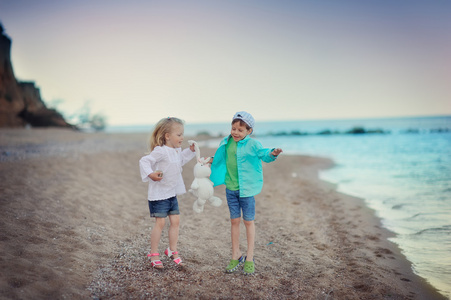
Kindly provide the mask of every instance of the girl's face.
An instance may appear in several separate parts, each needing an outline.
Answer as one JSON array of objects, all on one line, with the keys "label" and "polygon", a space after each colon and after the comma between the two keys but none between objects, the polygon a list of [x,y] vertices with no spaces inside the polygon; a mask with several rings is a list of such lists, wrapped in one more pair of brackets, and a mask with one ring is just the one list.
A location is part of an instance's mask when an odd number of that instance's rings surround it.
[{"label": "girl's face", "polygon": [[170,133],[166,133],[165,138],[166,142],[165,145],[172,148],[180,148],[182,143],[184,139],[184,127],[183,125],[178,123],[174,123],[172,126]]},{"label": "girl's face", "polygon": [[237,121],[232,124],[231,133],[232,138],[237,142],[243,139],[252,132],[252,129],[246,129],[248,128],[244,125],[241,125],[241,122]]}]

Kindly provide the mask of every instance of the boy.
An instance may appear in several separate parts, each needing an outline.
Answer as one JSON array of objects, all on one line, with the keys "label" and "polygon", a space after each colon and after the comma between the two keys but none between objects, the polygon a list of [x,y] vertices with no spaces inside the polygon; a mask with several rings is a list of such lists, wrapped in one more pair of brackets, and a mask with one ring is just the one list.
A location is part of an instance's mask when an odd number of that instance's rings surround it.
[{"label": "boy", "polygon": [[[255,200],[254,196],[260,193],[263,186],[263,182],[262,161],[269,163],[275,160],[282,150],[278,148],[274,149],[264,148],[261,143],[249,137],[252,133],[255,122],[251,114],[242,111],[236,113],[233,118],[232,123],[231,134],[223,139],[216,152],[211,167],[212,172],[210,178],[213,182],[215,186],[225,184],[227,201],[229,207],[231,222],[232,258],[225,271],[231,273],[236,271],[240,265],[244,263],[244,274],[248,275],[255,273],[254,256],[255,227],[254,223],[255,215]],[[239,241],[241,213],[243,214],[243,221],[246,228],[247,244],[247,255],[243,259],[239,247]]]}]

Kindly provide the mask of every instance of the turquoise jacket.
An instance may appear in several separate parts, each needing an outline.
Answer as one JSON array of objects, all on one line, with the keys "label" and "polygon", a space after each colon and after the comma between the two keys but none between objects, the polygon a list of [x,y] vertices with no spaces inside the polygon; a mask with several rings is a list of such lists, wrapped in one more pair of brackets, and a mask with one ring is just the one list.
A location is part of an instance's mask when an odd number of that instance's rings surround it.
[{"label": "turquoise jacket", "polygon": [[[245,138],[237,143],[237,157],[238,177],[241,197],[249,197],[257,195],[261,192],[263,185],[263,180],[262,161],[268,163],[273,161],[277,158],[270,153],[275,149],[263,148],[260,142],[246,136]],[[225,184],[226,166],[226,145],[230,137],[230,135],[222,140],[215,154],[211,168],[210,180],[214,183],[214,186]]]}]

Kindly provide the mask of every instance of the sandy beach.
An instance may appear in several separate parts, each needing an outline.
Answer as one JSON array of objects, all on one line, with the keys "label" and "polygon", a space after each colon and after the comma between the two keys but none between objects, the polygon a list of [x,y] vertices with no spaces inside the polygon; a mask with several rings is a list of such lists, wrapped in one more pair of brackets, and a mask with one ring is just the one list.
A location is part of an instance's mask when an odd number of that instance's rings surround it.
[{"label": "sandy beach", "polygon": [[[130,134],[84,133],[63,129],[0,129],[0,299],[9,299],[225,299],[446,299],[411,271],[410,264],[395,245],[387,240],[391,233],[382,228],[379,221],[361,199],[338,193],[334,185],[318,180],[318,170],[333,167],[333,162],[322,158],[281,155],[276,162],[264,165],[264,189],[257,197],[256,220],[255,276],[245,276],[241,273],[225,274],[224,269],[230,258],[230,223],[224,187],[215,187],[215,194],[225,201],[219,209],[206,203],[204,213],[198,214],[191,209],[195,197],[188,193],[178,197],[181,213],[179,251],[186,265],[183,269],[177,268],[172,261],[161,256],[165,269],[160,271],[151,268],[146,256],[150,248],[149,241],[153,221],[149,216],[146,197],[147,185],[140,180],[138,161],[147,151],[148,133]],[[183,175],[187,189],[193,180],[194,159],[184,167]],[[160,245],[161,254],[168,243],[166,225]],[[201,156],[213,155],[214,149],[201,148]],[[241,233],[242,249],[245,254],[245,232],[243,224]]]}]

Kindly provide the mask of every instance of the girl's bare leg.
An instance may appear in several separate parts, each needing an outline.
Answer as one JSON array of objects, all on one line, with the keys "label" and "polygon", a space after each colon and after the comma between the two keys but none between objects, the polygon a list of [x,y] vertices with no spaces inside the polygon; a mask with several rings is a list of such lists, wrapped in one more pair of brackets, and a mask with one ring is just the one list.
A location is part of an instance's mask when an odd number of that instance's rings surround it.
[{"label": "girl's bare leg", "polygon": [[234,218],[236,219],[231,219],[231,231],[232,251],[232,259],[234,260],[238,260],[241,256],[241,252],[239,246],[240,228],[240,224],[241,218]]},{"label": "girl's bare leg", "polygon": [[[169,231],[169,246],[170,250],[174,252],[177,251],[177,245],[178,241],[179,233],[180,215],[169,215],[170,224]],[[178,254],[173,254],[173,259],[179,258]]]},{"label": "girl's bare leg", "polygon": [[255,236],[255,225],[254,221],[244,221],[245,227],[246,227],[247,241],[247,247],[248,245],[247,251],[247,255],[246,260],[249,261],[253,261],[254,250]]},{"label": "girl's bare leg", "polygon": [[177,251],[177,245],[179,233],[180,215],[169,215],[170,224],[169,229],[169,246],[172,251]]},{"label": "girl's bare leg", "polygon": [[[158,248],[162,232],[165,222],[165,218],[161,218],[157,217],[155,219],[155,224],[151,232],[151,253],[158,253]],[[153,256],[152,258],[151,256],[151,261],[158,260],[159,260],[159,256]]]}]

